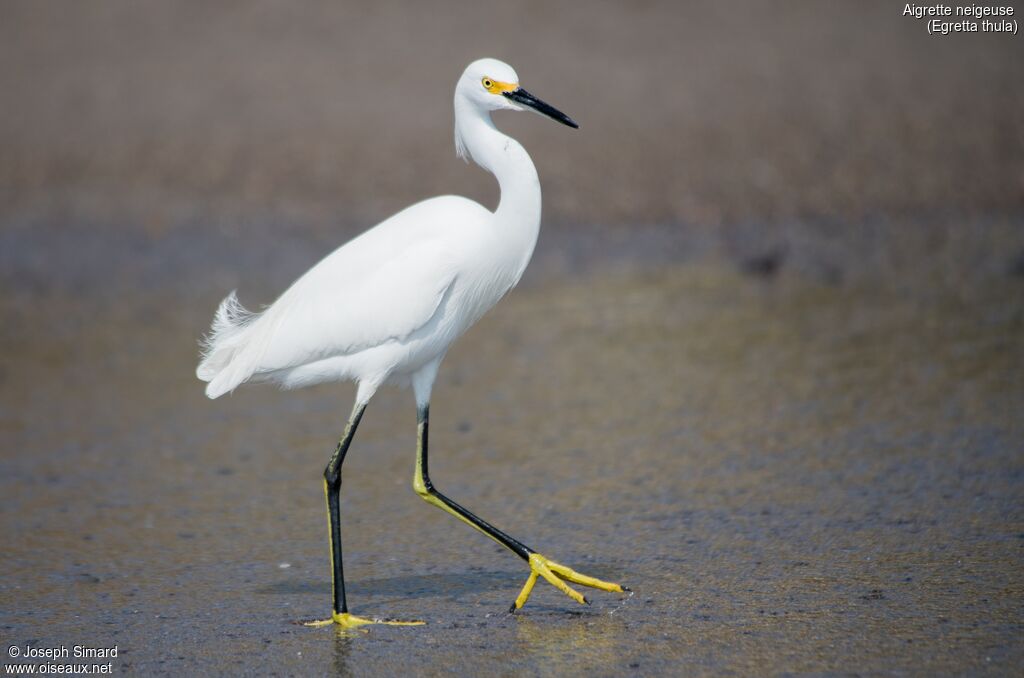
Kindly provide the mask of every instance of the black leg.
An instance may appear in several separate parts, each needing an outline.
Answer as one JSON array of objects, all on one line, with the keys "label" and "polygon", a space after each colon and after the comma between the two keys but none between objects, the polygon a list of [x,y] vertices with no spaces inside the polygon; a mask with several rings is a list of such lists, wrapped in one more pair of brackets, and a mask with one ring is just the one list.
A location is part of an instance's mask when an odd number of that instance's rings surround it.
[{"label": "black leg", "polygon": [[429,477],[428,468],[428,448],[429,404],[418,408],[417,465],[413,483],[414,489],[424,500],[453,515],[474,527],[527,561],[535,551],[488,523],[435,489]]},{"label": "black leg", "polygon": [[565,582],[570,582],[613,592],[621,592],[627,589],[618,584],[604,581],[580,573],[545,557],[470,512],[435,489],[429,477],[428,468],[428,448],[429,404],[418,409],[418,434],[416,471],[413,482],[414,489],[425,501],[455,516],[504,546],[525,560],[530,565],[530,575],[509,611],[514,612],[525,604],[538,578],[542,578],[579,603],[588,603],[587,599]]},{"label": "black leg", "polygon": [[340,529],[340,505],[341,467],[366,406],[365,404],[357,404],[354,409],[344,432],[324,472],[326,498],[328,510],[328,521],[331,545],[333,597],[333,612],[338,613],[348,613],[346,598],[342,559],[342,543]]}]

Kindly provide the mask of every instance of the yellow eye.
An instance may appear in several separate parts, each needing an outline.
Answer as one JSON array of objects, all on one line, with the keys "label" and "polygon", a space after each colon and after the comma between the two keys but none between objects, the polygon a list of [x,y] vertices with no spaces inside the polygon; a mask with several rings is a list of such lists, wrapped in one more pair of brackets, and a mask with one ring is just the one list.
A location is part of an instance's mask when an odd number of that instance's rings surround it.
[{"label": "yellow eye", "polygon": [[482,84],[485,88],[489,90],[494,86],[494,82],[489,78],[486,77],[482,79]]}]

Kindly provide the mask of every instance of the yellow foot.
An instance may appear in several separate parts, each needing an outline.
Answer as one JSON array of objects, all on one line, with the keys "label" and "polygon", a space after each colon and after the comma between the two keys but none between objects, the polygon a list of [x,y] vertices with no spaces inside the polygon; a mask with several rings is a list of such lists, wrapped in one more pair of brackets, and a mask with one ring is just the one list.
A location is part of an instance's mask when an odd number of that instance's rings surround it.
[{"label": "yellow foot", "polygon": [[361,617],[347,613],[339,613],[335,612],[330,619],[305,622],[303,625],[317,628],[333,624],[337,624],[343,629],[354,629],[366,625],[377,624],[399,626],[413,626],[426,624],[422,621],[410,621],[388,620],[376,618],[369,618]]},{"label": "yellow foot", "polygon": [[525,604],[538,578],[542,577],[569,597],[582,604],[589,604],[588,600],[578,592],[566,584],[564,580],[610,592],[625,592],[630,590],[618,584],[604,581],[581,574],[567,567],[550,560],[537,553],[532,553],[529,558],[531,573],[519,595],[508,612],[513,613]]}]

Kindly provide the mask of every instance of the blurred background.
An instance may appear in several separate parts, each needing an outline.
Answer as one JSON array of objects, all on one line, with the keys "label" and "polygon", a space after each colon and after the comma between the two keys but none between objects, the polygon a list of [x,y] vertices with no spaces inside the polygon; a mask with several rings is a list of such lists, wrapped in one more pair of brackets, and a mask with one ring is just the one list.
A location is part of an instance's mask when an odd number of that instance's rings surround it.
[{"label": "blurred background", "polygon": [[[0,525],[3,529],[0,638],[12,644],[120,644],[114,671],[324,672],[475,671],[497,664],[529,673],[918,672],[1013,673],[1021,664],[1024,530],[1024,90],[1022,38],[1001,32],[934,36],[892,2],[643,2],[302,2],[0,3]],[[347,463],[343,502],[350,602],[357,613],[426,618],[425,631],[378,629],[359,637],[311,632],[289,622],[325,614],[331,591],[318,478],[351,403],[350,386],[326,386],[285,394],[261,386],[209,403],[194,375],[198,341],[220,299],[233,288],[256,309],[333,248],[415,200],[450,192],[497,204],[494,178],[453,154],[451,97],[464,65],[483,55],[510,62],[527,88],[581,122],[576,132],[534,116],[498,114],[495,121],[532,153],[544,190],[544,222],[533,264],[518,288],[451,351],[434,397],[435,480],[446,492],[553,558],[634,587],[633,598],[603,597],[582,612],[548,589],[519,618],[503,615],[526,573],[519,563],[419,501],[409,489],[415,422],[411,394],[390,391],[374,401]]]}]

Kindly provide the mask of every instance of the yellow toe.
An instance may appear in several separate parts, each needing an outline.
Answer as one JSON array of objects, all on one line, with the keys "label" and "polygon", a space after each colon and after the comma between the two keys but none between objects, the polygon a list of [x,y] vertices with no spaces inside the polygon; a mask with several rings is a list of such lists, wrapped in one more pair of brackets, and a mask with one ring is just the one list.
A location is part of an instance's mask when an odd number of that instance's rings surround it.
[{"label": "yellow toe", "polygon": [[425,622],[416,620],[405,621],[399,620],[389,620],[356,616],[349,613],[339,613],[335,612],[330,619],[313,621],[304,623],[305,626],[318,628],[336,623],[340,628],[347,629],[353,629],[368,625],[414,626],[426,624]]},{"label": "yellow toe", "polygon": [[552,561],[548,561],[547,565],[556,574],[572,582],[610,592],[624,592],[624,588],[620,584],[608,582],[579,573],[565,566],[559,564]]}]

